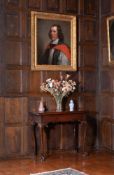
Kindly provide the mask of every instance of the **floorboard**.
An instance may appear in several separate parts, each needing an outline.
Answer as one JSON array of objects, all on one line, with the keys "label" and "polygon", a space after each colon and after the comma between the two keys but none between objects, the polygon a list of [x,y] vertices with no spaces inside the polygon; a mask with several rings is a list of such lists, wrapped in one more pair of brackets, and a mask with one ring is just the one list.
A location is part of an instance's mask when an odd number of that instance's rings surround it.
[{"label": "floorboard", "polygon": [[47,159],[43,162],[40,162],[39,157],[35,157],[20,159],[14,159],[0,160],[0,175],[28,175],[31,173],[35,173],[52,170],[59,169],[68,168],[70,167],[84,172],[90,175],[114,175],[114,154],[113,154],[106,152],[96,152],[92,153],[88,156],[84,157],[80,154],[74,153],[69,153],[63,152],[61,153],[56,153],[52,154],[52,152]]}]

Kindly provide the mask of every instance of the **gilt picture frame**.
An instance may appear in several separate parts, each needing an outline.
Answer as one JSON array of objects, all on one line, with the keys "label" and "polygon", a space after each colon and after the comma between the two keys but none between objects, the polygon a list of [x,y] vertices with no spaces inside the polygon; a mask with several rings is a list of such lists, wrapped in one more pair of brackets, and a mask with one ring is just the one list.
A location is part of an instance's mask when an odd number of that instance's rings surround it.
[{"label": "gilt picture frame", "polygon": [[110,16],[112,17],[107,17],[107,34],[108,48],[108,58],[109,64],[114,64],[114,16]]},{"label": "gilt picture frame", "polygon": [[[76,26],[76,16],[66,15],[51,13],[45,13],[41,12],[31,11],[31,70],[36,70],[57,71],[76,71],[77,69],[77,45]],[[50,42],[49,33],[51,26],[55,25],[55,24],[59,25],[61,27],[64,37],[64,43],[66,43],[69,48],[70,52],[68,60],[69,62],[69,64],[58,64],[42,63],[44,57],[43,56]],[[59,54],[60,54],[61,51],[66,56],[65,50],[63,46],[62,50],[58,50]],[[45,59],[48,59],[47,55],[46,57],[45,55]]]}]

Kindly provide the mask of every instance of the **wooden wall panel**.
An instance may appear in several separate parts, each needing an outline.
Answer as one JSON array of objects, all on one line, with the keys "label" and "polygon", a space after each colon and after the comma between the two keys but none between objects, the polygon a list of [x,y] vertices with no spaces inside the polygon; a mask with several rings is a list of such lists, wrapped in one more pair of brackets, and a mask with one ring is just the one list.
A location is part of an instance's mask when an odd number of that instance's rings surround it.
[{"label": "wooden wall panel", "polygon": [[5,153],[4,140],[5,135],[4,134],[4,126],[1,122],[0,125],[0,157],[4,157]]},{"label": "wooden wall panel", "polygon": [[7,8],[10,7],[12,8],[13,7],[17,8],[19,6],[20,2],[20,0],[5,0],[5,4]]},{"label": "wooden wall panel", "polygon": [[[61,149],[68,150],[73,150],[75,145],[74,131],[73,128],[74,130],[74,125],[72,124],[73,125],[69,124],[62,124],[64,125],[60,124],[62,125],[54,125],[50,126],[50,132],[49,147],[51,149],[58,149],[56,150],[60,149],[63,150]],[[53,136],[54,134],[54,138]],[[57,139],[54,139],[55,138]]]},{"label": "wooden wall panel", "polygon": [[[29,39],[31,36],[31,19],[30,14],[27,14],[26,17],[26,35]],[[29,50],[30,52],[31,44],[32,43],[29,43],[30,47]]]},{"label": "wooden wall panel", "polygon": [[21,141],[22,135],[22,131],[21,127],[8,127],[6,128],[5,129],[5,140],[6,146],[5,144],[6,148],[6,153],[9,155],[11,155],[16,154],[14,155],[18,154],[21,154],[21,150],[22,140]]},{"label": "wooden wall panel", "polygon": [[[114,120],[113,120],[113,123],[111,123],[112,124],[112,132],[111,133],[112,135],[114,135]],[[114,150],[114,139],[112,138],[112,145],[111,144],[112,148],[111,149]],[[114,118],[113,118],[114,119]]]},{"label": "wooden wall panel", "polygon": [[101,100],[101,107],[100,111],[102,115],[106,115],[111,117],[109,118],[112,118],[113,112],[113,105],[114,97],[110,96],[108,94],[106,95],[102,95]]},{"label": "wooden wall panel", "polygon": [[83,49],[84,54],[83,52],[84,58],[84,65],[87,66],[96,67],[97,63],[97,51],[98,47],[93,45],[85,45]]},{"label": "wooden wall panel", "polygon": [[102,126],[100,131],[102,136],[102,141],[101,145],[107,149],[111,150],[110,151],[114,150],[114,146],[113,145],[114,141],[113,128],[114,108],[114,93],[113,95],[114,89],[114,66],[113,64],[109,64],[108,51],[107,31],[107,17],[113,16],[114,10],[114,4],[113,0],[104,0],[106,1],[101,0],[101,19],[100,23],[101,29],[101,34],[100,51],[101,57],[99,57],[99,65],[100,63],[99,70],[100,75],[99,88],[100,86],[99,93],[100,94],[98,100],[98,101],[100,105],[99,108],[99,113],[102,114],[98,117],[101,121],[101,126]]},{"label": "wooden wall panel", "polygon": [[[56,104],[55,99],[50,96],[49,96],[46,101],[46,105],[48,110],[51,111],[55,111],[56,109]],[[50,103],[47,102],[51,101],[50,102]]]},{"label": "wooden wall panel", "polygon": [[[0,117],[0,129],[2,130],[0,143],[3,142],[0,152],[5,156],[25,155],[33,153],[34,148],[33,137],[33,128],[29,125],[28,120],[28,111],[38,111],[38,105],[42,96],[44,100],[49,111],[50,110],[55,110],[56,108],[55,100],[48,94],[44,93],[40,91],[40,84],[48,78],[50,77],[55,78],[60,78],[60,72],[58,71],[55,72],[51,71],[31,71],[30,65],[31,61],[31,10],[56,13],[60,14],[71,15],[77,16],[77,37],[78,51],[77,55],[78,63],[78,72],[70,72],[72,80],[78,80],[82,83],[79,89],[79,93],[76,93],[66,99],[65,107],[68,109],[68,103],[71,98],[75,99],[77,104],[77,109],[88,110],[96,110],[96,99],[95,92],[97,84],[96,85],[97,70],[97,56],[98,52],[97,48],[98,44],[98,3],[96,3],[100,0],[95,1],[91,0],[84,1],[84,0],[77,1],[73,0],[35,0],[6,0],[4,1],[0,1],[0,7],[2,11],[0,11],[0,25],[2,26],[0,29],[0,46],[2,46],[0,52],[0,80],[1,82],[3,77],[5,82],[0,88],[1,95],[5,98],[5,106],[1,106],[5,115],[6,116]],[[55,135],[57,135],[56,140],[51,132],[50,148],[59,148],[72,149],[74,146],[73,138],[72,127],[67,125],[68,126],[63,127],[62,143],[59,135],[59,127],[56,127]],[[2,146],[5,149],[5,153],[3,152]],[[72,141],[68,142],[70,136]],[[70,132],[65,133],[66,129]],[[32,140],[28,139],[31,135]],[[61,72],[64,74],[67,72]],[[93,84],[90,86],[90,82]],[[2,141],[3,137],[5,139]]]},{"label": "wooden wall panel", "polygon": [[112,14],[114,11],[114,1],[112,0],[111,0],[111,4],[110,7]]},{"label": "wooden wall panel", "polygon": [[101,53],[102,57],[101,58],[101,62],[102,66],[107,66],[109,64],[108,57],[108,50],[107,46],[101,48]]},{"label": "wooden wall panel", "polygon": [[111,137],[109,137],[112,133],[112,127],[111,122],[104,118],[102,121],[101,125],[101,129],[102,143],[103,147],[108,149],[111,150],[112,148],[112,141]]},{"label": "wooden wall panel", "polygon": [[0,10],[2,6],[3,5],[3,1],[0,1]]},{"label": "wooden wall panel", "polygon": [[111,0],[104,0],[106,1],[102,0],[101,1],[101,12],[102,14],[106,14],[110,12],[111,4]]},{"label": "wooden wall panel", "polygon": [[92,19],[93,20],[86,19],[84,22],[84,27],[85,25],[84,29],[85,27],[85,40],[88,41],[95,41],[97,38],[97,34],[96,25],[96,21]]},{"label": "wooden wall panel", "polygon": [[51,111],[57,110],[56,109],[56,103],[54,99],[50,94],[48,95],[44,92],[42,93],[41,93],[39,97],[33,97],[29,98],[29,110],[33,112],[38,112],[40,101],[42,97],[43,99],[43,101],[46,108],[46,110]]},{"label": "wooden wall panel", "polygon": [[72,0],[70,2],[70,4],[68,0],[66,0],[66,12],[71,13],[77,13],[78,11],[78,1]]},{"label": "wooden wall panel", "polygon": [[6,14],[6,35],[9,36],[19,37],[20,35],[20,15],[17,13],[13,13],[9,14]]},{"label": "wooden wall panel", "polygon": [[3,75],[4,77],[4,73],[1,69],[0,74],[0,82],[2,82],[2,84],[0,84],[0,95],[2,96],[4,93],[4,80]]},{"label": "wooden wall panel", "polygon": [[29,100],[29,111],[34,112],[38,112],[39,105],[40,103],[41,97],[30,97]]},{"label": "wooden wall panel", "polygon": [[[28,99],[24,97],[16,98],[17,97],[13,98],[5,98],[5,142],[6,152],[9,156],[16,155],[24,155],[29,153],[27,152],[31,152],[31,148],[33,153],[33,146],[30,142],[29,138],[30,136],[30,132],[32,136],[31,127],[28,127]],[[31,138],[32,140],[32,137]]]},{"label": "wooden wall panel", "polygon": [[0,123],[3,122],[4,122],[4,98],[2,97],[0,97]]},{"label": "wooden wall panel", "polygon": [[41,0],[36,0],[38,1],[34,0],[27,0],[28,8],[33,8],[40,9],[41,5]]},{"label": "wooden wall panel", "polygon": [[[74,149],[76,145],[74,144],[76,144],[75,135],[76,134],[77,134],[76,127],[75,129],[75,124],[66,124],[63,129],[61,135],[62,138],[60,143],[62,144],[60,146],[65,149],[67,150],[70,149],[68,150],[73,150]],[[76,133],[74,133],[75,131]],[[68,143],[70,144],[67,144]]]},{"label": "wooden wall panel", "polygon": [[6,51],[5,54],[5,60],[6,64],[21,65],[22,65],[22,52],[23,48],[22,47],[22,43],[21,42],[13,41],[7,41],[5,44]]},{"label": "wooden wall panel", "polygon": [[35,153],[35,147],[34,138],[33,131],[33,127],[29,126],[24,126],[23,129],[23,137],[22,135],[23,141],[23,148],[22,153],[25,155],[29,155],[31,153],[33,156]]},{"label": "wooden wall panel", "polygon": [[97,23],[96,19],[88,17],[84,18],[81,17],[80,20],[79,24],[80,30],[80,35],[79,40],[82,41],[96,42],[98,36],[97,27]]},{"label": "wooden wall panel", "polygon": [[32,73],[31,71],[30,77],[30,81],[29,90],[31,94],[38,93],[40,94],[40,90],[39,86],[41,85],[41,76],[40,78],[41,74],[37,74],[39,73],[33,71]]},{"label": "wooden wall panel", "polygon": [[103,118],[101,122],[101,129],[102,143],[103,148],[114,151],[114,141],[113,137],[114,129],[114,119],[108,118],[109,117],[105,118],[103,115],[102,119]]},{"label": "wooden wall panel", "polygon": [[1,38],[0,43],[0,68],[2,72],[4,69],[4,62],[5,64],[4,55],[4,42]]},{"label": "wooden wall panel", "polygon": [[107,47],[107,23],[106,22],[107,18],[105,17],[106,18],[102,18],[101,25],[101,41],[103,46]]},{"label": "wooden wall panel", "polygon": [[[96,96],[95,95],[91,96],[93,95],[88,95],[87,97],[87,94],[84,98],[84,109],[88,111],[96,111]],[[92,117],[93,117],[93,116],[92,115]]]},{"label": "wooden wall panel", "polygon": [[78,98],[78,102],[77,106],[78,104],[77,108],[78,110],[82,110],[83,112],[84,108],[84,96],[79,96]]},{"label": "wooden wall panel", "polygon": [[97,1],[91,0],[84,0],[84,13],[87,15],[96,15],[96,13],[98,9],[97,8]]},{"label": "wooden wall panel", "polygon": [[[24,66],[23,65],[27,66],[30,65],[30,50],[28,48],[28,43],[26,42],[22,42],[10,40],[10,41],[5,42],[5,46],[6,52],[4,54],[5,59],[4,62],[8,65],[20,65]],[[2,47],[3,49],[3,46]]]},{"label": "wooden wall panel", "polygon": [[59,7],[60,3],[60,0],[47,0],[47,10],[54,11],[59,11],[60,5]]},{"label": "wooden wall panel", "polygon": [[25,98],[19,97],[21,98],[5,98],[5,123],[12,124],[23,124],[23,122],[27,122],[27,116],[28,118],[27,111],[28,111],[27,104],[27,99]]},{"label": "wooden wall panel", "polygon": [[[96,72],[88,72],[90,71],[84,73],[84,86],[83,84],[84,88],[85,93],[86,91],[89,92],[96,92]],[[90,75],[91,75],[91,76],[90,77]]]},{"label": "wooden wall panel", "polygon": [[3,15],[4,14],[0,13],[0,24],[1,28],[0,33],[0,38],[1,40],[4,35],[4,31],[3,24],[4,26]]},{"label": "wooden wall panel", "polygon": [[102,71],[101,74],[102,77],[101,82],[101,91],[104,92],[108,92],[113,91],[113,83],[112,85],[113,82],[111,76],[112,78],[112,75],[110,71]]},{"label": "wooden wall panel", "polygon": [[6,93],[10,93],[9,94],[11,93],[12,95],[15,94],[19,95],[21,93],[27,93],[28,89],[28,73],[27,71],[17,70],[7,70],[6,72],[6,76],[5,83]]}]

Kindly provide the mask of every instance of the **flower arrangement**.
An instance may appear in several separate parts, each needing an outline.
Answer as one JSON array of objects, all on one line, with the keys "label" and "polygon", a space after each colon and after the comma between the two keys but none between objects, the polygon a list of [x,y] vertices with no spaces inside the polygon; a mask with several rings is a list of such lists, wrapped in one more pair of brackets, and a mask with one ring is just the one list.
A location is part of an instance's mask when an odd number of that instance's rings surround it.
[{"label": "flower arrangement", "polygon": [[40,87],[42,91],[49,92],[54,97],[57,104],[57,111],[61,111],[62,110],[62,106],[61,105],[63,97],[67,96],[71,93],[74,92],[75,88],[76,90],[76,85],[77,85],[75,81],[69,79],[68,80],[69,76],[68,74],[64,80],[63,77],[59,80],[56,80],[51,78],[47,79],[45,83],[42,83],[42,85]]}]

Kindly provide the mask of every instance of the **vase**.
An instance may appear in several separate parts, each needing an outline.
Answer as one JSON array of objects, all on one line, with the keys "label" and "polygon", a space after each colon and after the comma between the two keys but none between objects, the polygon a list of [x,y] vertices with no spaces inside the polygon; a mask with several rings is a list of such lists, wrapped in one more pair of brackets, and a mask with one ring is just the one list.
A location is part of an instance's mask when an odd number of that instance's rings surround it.
[{"label": "vase", "polygon": [[44,108],[43,99],[41,99],[41,102],[40,100],[38,111],[40,112],[44,112],[45,109]]},{"label": "vase", "polygon": [[56,105],[56,110],[57,112],[61,112],[62,110],[62,101],[63,97],[55,97]]}]

